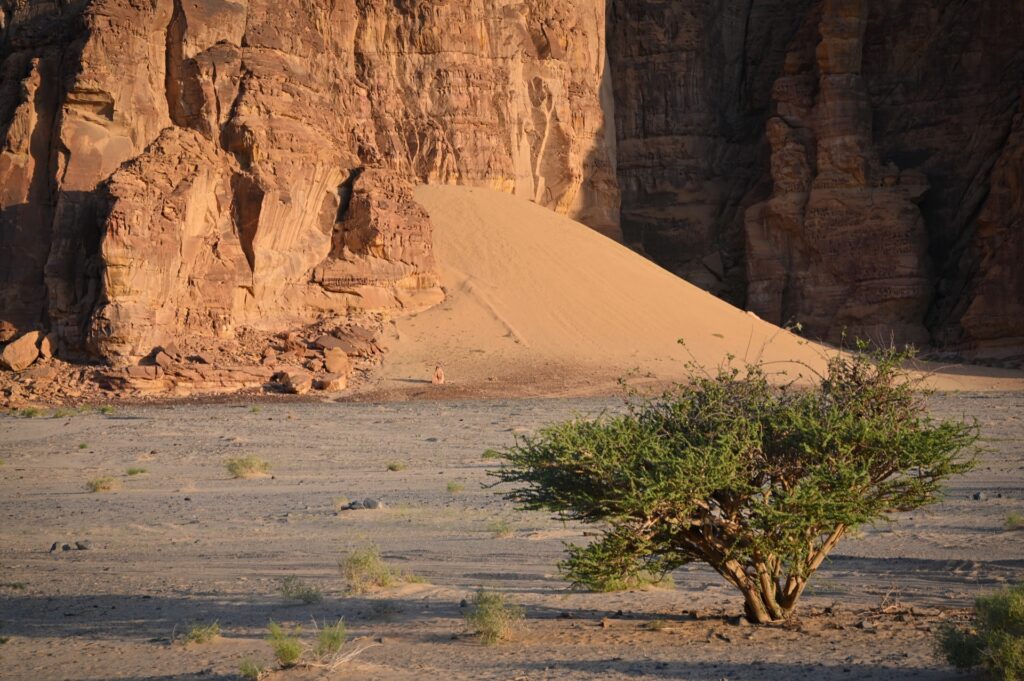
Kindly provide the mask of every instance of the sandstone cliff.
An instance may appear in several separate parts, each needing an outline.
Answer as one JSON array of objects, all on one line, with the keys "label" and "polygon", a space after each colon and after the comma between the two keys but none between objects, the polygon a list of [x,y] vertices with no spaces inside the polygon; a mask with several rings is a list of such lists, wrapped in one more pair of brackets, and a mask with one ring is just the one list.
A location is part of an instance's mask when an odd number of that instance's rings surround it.
[{"label": "sandstone cliff", "polygon": [[182,333],[230,337],[241,326],[277,329],[356,309],[404,309],[433,304],[441,296],[434,271],[429,221],[408,194],[416,181],[486,185],[522,195],[615,235],[618,222],[618,199],[606,117],[611,91],[605,95],[604,7],[598,3],[531,0],[272,2],[268,0],[101,0],[69,2],[1,0],[0,22],[3,69],[0,87],[0,170],[3,249],[0,264],[0,317],[17,328],[53,327],[70,351],[83,347],[108,357],[138,356]]},{"label": "sandstone cliff", "polygon": [[959,352],[1012,355],[1024,350],[1024,109],[1024,5],[1014,0],[564,0],[276,0],[0,0],[0,341],[34,329],[49,331],[65,357],[86,352],[116,359],[136,358],[183,334],[227,339],[247,327],[271,332],[359,311],[418,309],[440,300],[429,219],[410,196],[420,182],[483,185],[526,197],[636,246],[673,271],[776,324],[799,322],[809,335],[836,340],[844,333],[925,343]]},{"label": "sandstone cliff", "polygon": [[619,174],[623,196],[622,223],[627,240],[639,243],[663,265],[775,323],[800,322],[810,335],[838,341],[842,333],[924,343],[970,353],[1019,355],[1024,346],[1024,281],[1018,264],[1024,254],[1024,217],[1021,192],[1021,94],[1024,88],[1024,5],[1014,0],[728,0],[718,3],[613,0],[609,18],[609,46],[615,83]]}]

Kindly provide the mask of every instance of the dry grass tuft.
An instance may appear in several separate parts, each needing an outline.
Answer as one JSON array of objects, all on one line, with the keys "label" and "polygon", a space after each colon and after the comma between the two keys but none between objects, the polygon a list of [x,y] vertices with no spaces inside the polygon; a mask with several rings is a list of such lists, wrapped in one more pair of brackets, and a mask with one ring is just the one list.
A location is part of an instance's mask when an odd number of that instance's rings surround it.
[{"label": "dry grass tuft", "polygon": [[238,479],[247,479],[263,477],[269,473],[270,467],[269,463],[256,456],[248,456],[244,457],[234,458],[229,459],[224,463],[227,470],[232,477]]},{"label": "dry grass tuft", "polygon": [[86,488],[93,493],[101,493],[115,491],[121,488],[122,484],[120,480],[112,477],[102,477],[90,480],[86,484]]}]

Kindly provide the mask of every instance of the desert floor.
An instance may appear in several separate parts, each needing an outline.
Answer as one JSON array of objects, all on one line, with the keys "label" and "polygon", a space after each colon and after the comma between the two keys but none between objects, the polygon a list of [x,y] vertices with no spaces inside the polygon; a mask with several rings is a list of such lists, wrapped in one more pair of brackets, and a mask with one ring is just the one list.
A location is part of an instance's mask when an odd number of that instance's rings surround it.
[{"label": "desert floor", "polygon": [[[1024,393],[938,395],[933,402],[935,414],[978,417],[989,447],[978,470],[952,484],[946,502],[845,542],[815,580],[795,622],[786,627],[758,628],[733,623],[742,603],[711,571],[698,565],[674,574],[676,588],[613,594],[573,593],[556,573],[564,541],[585,541],[581,528],[515,509],[487,488],[485,452],[556,418],[617,408],[615,399],[430,401],[384,404],[205,405],[119,408],[114,413],[54,418],[0,417],[0,632],[0,677],[7,679],[233,679],[244,657],[271,662],[264,631],[268,620],[303,626],[306,637],[317,622],[344,618],[357,646],[375,644],[336,673],[294,669],[271,678],[408,679],[957,679],[933,654],[933,632],[945,620],[960,618],[974,595],[1024,577],[1024,531],[1005,529],[1008,513],[1024,513]],[[516,641],[487,648],[468,635],[459,602],[480,587],[502,591],[527,609],[526,629]],[[367,596],[347,596],[336,565],[346,551],[376,543],[390,563],[425,580]],[[271,462],[273,478],[230,480],[222,462],[247,453]],[[278,592],[281,578],[295,576],[322,588],[324,601],[311,607],[286,601]],[[183,645],[175,640],[193,623],[217,621],[223,637],[207,645]],[[335,511],[338,497],[383,499],[385,510]],[[124,483],[118,492],[88,493],[86,480],[111,475]],[[51,545],[91,540],[90,550],[49,552]],[[511,537],[495,537],[500,522],[511,525]],[[146,468],[145,474],[127,476],[128,467]]]}]

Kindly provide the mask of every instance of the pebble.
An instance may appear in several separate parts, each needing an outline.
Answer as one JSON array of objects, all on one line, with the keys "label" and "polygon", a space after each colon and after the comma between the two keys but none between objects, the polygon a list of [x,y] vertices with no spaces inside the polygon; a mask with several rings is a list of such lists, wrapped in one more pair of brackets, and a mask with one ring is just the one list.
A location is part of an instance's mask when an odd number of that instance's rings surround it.
[{"label": "pebble", "polygon": [[92,544],[91,540],[82,540],[76,542],[76,548],[79,550],[89,550],[92,548]]},{"label": "pebble", "polygon": [[973,495],[973,500],[978,501],[984,501],[988,499],[988,495],[984,492],[978,492]]}]

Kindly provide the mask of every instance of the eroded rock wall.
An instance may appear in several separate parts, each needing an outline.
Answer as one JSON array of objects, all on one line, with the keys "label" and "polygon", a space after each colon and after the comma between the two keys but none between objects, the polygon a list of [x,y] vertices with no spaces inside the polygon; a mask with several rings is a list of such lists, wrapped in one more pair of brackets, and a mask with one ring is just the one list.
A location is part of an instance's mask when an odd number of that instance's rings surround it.
[{"label": "eroded rock wall", "polygon": [[410,188],[419,181],[484,185],[525,196],[616,236],[619,204],[614,167],[602,2],[529,0],[272,2],[268,0],[97,0],[75,3],[38,0],[1,0],[3,80],[0,86],[2,235],[5,248],[0,317],[18,327],[51,326],[68,345],[111,357],[137,356],[181,333],[230,336],[242,325],[276,328],[350,310],[415,308],[440,299],[428,218],[411,200]]},{"label": "eroded rock wall", "polygon": [[1024,347],[1024,299],[1018,262],[1024,244],[1019,177],[1021,92],[1024,86],[1024,4],[1010,0],[761,0],[714,3],[656,0],[613,0],[609,43],[615,83],[624,233],[668,268],[776,323],[801,323],[808,334],[836,341],[844,334],[926,343],[971,353],[1020,353]]}]

